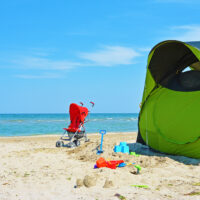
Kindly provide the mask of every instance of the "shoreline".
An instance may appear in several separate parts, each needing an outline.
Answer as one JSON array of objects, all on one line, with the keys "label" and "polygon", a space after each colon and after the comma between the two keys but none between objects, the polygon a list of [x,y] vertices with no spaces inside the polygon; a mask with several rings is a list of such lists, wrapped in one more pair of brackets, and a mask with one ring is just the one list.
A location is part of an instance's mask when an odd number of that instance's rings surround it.
[{"label": "shoreline", "polygon": [[[37,138],[42,137],[61,137],[62,134],[38,134],[34,135],[28,135],[22,136],[24,135],[14,136],[0,136],[0,140],[3,139],[8,139],[15,138],[13,139],[18,138],[26,138],[39,137]],[[106,135],[111,134],[111,135],[114,134],[114,135],[121,134],[137,134],[137,131],[132,131],[134,132],[128,131],[130,132],[107,132]],[[98,133],[87,133],[87,136],[98,135],[100,134]]]}]

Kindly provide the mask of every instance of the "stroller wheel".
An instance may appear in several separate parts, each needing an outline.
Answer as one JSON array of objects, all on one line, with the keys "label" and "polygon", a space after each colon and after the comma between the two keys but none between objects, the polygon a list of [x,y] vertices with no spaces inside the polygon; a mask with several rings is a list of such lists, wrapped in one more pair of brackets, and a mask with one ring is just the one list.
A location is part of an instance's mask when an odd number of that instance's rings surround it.
[{"label": "stroller wheel", "polygon": [[74,142],[76,146],[80,146],[80,141],[79,140],[75,140]]},{"label": "stroller wheel", "polygon": [[57,141],[56,143],[56,147],[62,147],[64,145],[63,141]]}]

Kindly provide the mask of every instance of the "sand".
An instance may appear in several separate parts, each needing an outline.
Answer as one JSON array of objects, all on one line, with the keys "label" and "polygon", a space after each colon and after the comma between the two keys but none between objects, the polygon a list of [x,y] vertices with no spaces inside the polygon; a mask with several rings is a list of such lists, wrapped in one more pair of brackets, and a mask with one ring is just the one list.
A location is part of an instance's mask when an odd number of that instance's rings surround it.
[{"label": "sand", "polygon": [[[89,134],[90,142],[85,143],[81,141],[81,146],[73,149],[65,148],[56,148],[55,143],[60,137],[55,135],[0,138],[0,150],[1,154],[0,161],[0,200],[74,200],[78,199],[83,200],[113,200],[122,199],[126,200],[139,199],[200,199],[200,160],[188,158],[180,156],[170,156],[153,152],[144,146],[139,144],[134,144],[137,133],[108,133],[104,138],[104,152],[101,156],[108,160],[116,160],[121,159],[129,163],[134,162],[138,164],[142,167],[141,172],[137,175],[134,165],[130,165],[123,168],[118,168],[114,170],[106,168],[97,169],[93,169],[95,162],[100,156],[96,155],[96,150],[92,151],[99,144],[100,140],[99,134]],[[142,154],[138,157],[121,153],[114,153],[113,150],[114,145],[119,144],[120,141],[126,141],[135,152]],[[138,188],[130,185],[147,185],[149,188]]]}]

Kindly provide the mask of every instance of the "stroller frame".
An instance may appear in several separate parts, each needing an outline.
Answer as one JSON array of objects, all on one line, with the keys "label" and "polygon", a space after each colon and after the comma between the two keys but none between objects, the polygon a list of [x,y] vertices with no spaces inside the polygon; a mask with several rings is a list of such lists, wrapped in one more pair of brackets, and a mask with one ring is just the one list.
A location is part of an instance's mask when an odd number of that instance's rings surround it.
[{"label": "stroller frame", "polygon": [[[88,142],[89,140],[87,137],[86,131],[85,130],[84,123],[88,122],[90,120],[86,120],[87,115],[89,118],[89,112],[88,108],[84,107],[82,102],[80,102],[81,106],[78,105],[74,103],[71,103],[69,108],[70,118],[71,123],[70,124],[68,127],[69,128],[64,128],[64,132],[56,143],[56,147],[75,147],[80,146],[80,141],[81,139],[85,139],[85,142]],[[94,106],[94,102],[89,102],[92,104],[92,108]],[[63,143],[66,141],[68,141],[68,143]]]},{"label": "stroller frame", "polygon": [[[89,138],[88,140],[86,132],[85,129],[85,128],[82,123],[79,128],[78,128],[76,132],[70,132],[65,129],[64,128],[64,132],[60,138],[56,143],[56,147],[68,147],[72,148],[73,147],[80,146],[80,140],[85,139],[85,142],[89,142]],[[67,145],[66,143],[65,145],[64,141],[68,141]]]}]

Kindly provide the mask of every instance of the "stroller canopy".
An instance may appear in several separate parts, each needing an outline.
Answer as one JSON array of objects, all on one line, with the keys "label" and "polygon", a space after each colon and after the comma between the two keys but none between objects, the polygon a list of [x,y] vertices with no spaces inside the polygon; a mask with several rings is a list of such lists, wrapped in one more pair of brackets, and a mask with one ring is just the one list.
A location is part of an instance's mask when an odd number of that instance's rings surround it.
[{"label": "stroller canopy", "polygon": [[85,107],[80,106],[74,103],[73,103],[71,104],[70,105],[69,111],[70,115],[70,119],[72,123],[74,121],[78,119],[79,119],[79,123],[84,123],[85,118],[87,117],[88,113],[89,112],[87,108]]},{"label": "stroller canopy", "polygon": [[84,121],[87,116],[89,111],[88,110],[86,107],[83,107],[78,105],[74,103],[72,103],[71,105],[70,103],[70,107],[69,110],[71,123],[68,128],[67,130],[66,128],[67,131],[72,132],[80,131],[79,128],[80,128],[80,124],[84,124]]},{"label": "stroller canopy", "polygon": [[[189,157],[200,158],[200,50],[197,48],[200,47],[200,42],[192,42],[186,43],[178,41],[164,41],[155,46],[151,51],[148,57],[147,69],[145,85],[143,95],[142,104],[139,117],[138,128],[138,142],[145,143],[154,149],[165,153],[188,156]],[[185,71],[186,67],[190,71]]]}]

